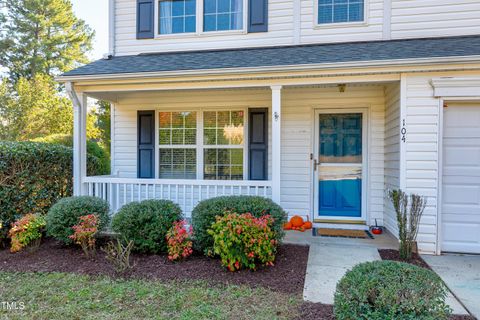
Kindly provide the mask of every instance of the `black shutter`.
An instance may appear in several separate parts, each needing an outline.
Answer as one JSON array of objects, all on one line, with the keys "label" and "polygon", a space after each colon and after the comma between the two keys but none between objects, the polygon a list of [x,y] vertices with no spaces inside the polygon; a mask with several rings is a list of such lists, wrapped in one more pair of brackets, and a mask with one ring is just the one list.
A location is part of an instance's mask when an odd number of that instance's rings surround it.
[{"label": "black shutter", "polygon": [[268,180],[268,109],[250,109],[249,112],[249,180]]},{"label": "black shutter", "polygon": [[149,39],[154,38],[154,4],[153,0],[137,0],[137,39]]},{"label": "black shutter", "polygon": [[264,32],[268,32],[268,0],[249,0],[248,31],[249,33]]},{"label": "black shutter", "polygon": [[138,120],[138,156],[137,166],[138,170],[137,174],[138,178],[154,178],[155,166],[155,111],[139,111],[137,116]]}]

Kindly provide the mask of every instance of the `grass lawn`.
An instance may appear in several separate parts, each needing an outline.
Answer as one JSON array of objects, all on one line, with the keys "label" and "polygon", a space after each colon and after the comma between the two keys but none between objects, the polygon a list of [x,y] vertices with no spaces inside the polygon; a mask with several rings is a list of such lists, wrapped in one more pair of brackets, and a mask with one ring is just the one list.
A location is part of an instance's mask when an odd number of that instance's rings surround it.
[{"label": "grass lawn", "polygon": [[[296,317],[302,302],[300,298],[264,289],[254,289],[237,286],[222,286],[212,287],[203,282],[173,282],[165,283],[141,280],[113,280],[109,278],[95,278],[80,275],[63,273],[20,273],[0,272],[0,318],[17,319],[159,319],[291,319]],[[2,302],[24,302],[25,310],[9,311],[2,307]]]}]

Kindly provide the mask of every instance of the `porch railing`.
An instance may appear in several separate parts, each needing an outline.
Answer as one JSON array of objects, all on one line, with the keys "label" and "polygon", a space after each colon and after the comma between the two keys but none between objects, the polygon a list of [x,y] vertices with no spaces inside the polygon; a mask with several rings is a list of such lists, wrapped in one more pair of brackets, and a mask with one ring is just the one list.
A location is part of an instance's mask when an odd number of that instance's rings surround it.
[{"label": "porch railing", "polygon": [[200,201],[218,196],[231,195],[249,195],[262,196],[268,198],[272,198],[272,185],[271,181],[228,181],[206,180],[179,180],[149,179],[139,179],[97,176],[84,178],[83,183],[88,195],[104,199],[108,202],[113,213],[117,212],[122,206],[135,201],[141,201],[149,199],[168,199],[178,204],[181,208],[186,218],[191,218],[191,213],[193,209]]}]

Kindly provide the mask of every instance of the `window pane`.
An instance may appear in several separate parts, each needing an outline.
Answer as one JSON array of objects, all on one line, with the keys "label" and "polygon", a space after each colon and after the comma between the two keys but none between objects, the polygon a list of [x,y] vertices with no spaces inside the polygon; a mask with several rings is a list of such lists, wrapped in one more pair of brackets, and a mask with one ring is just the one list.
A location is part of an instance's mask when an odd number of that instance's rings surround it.
[{"label": "window pane", "polygon": [[220,13],[227,13],[231,11],[230,8],[230,0],[217,0],[218,2],[218,8],[217,12]]},{"label": "window pane", "polygon": [[243,149],[224,149],[218,148],[216,149],[205,149],[204,154],[204,178],[208,180],[243,180]]},{"label": "window pane", "polygon": [[325,5],[327,6],[320,6],[319,9],[319,16],[318,14],[319,19],[319,23],[329,23],[333,22],[333,15],[332,17],[333,11],[333,6],[329,5]]},{"label": "window pane", "polygon": [[364,0],[319,0],[318,5],[318,24],[329,23],[336,23],[347,22],[364,21]]},{"label": "window pane", "polygon": [[204,0],[204,31],[231,30],[239,30],[243,28],[243,0]]},{"label": "window pane", "polygon": [[196,149],[160,149],[160,163],[159,167],[160,171],[160,179],[196,179]]},{"label": "window pane", "polygon": [[182,16],[184,15],[185,5],[184,1],[180,0],[176,0],[172,1],[172,16]]},{"label": "window pane", "polygon": [[196,112],[159,112],[159,145],[196,145]]},{"label": "window pane", "polygon": [[187,15],[191,15],[195,16],[196,14],[196,1],[194,0],[186,0],[185,3],[185,14]]},{"label": "window pane", "polygon": [[348,5],[344,4],[346,5],[341,4],[343,5],[336,5],[334,8],[334,21],[337,22],[347,22],[348,20],[348,15],[347,17],[348,11]]},{"label": "window pane", "polygon": [[204,145],[242,145],[244,142],[244,111],[213,111],[211,112],[204,112]]},{"label": "window pane", "polygon": [[196,0],[161,0],[159,3],[159,33],[162,34],[182,33],[189,32],[195,32],[196,16]]},{"label": "window pane", "polygon": [[204,13],[208,14],[211,13],[216,13],[216,0],[204,0]]}]

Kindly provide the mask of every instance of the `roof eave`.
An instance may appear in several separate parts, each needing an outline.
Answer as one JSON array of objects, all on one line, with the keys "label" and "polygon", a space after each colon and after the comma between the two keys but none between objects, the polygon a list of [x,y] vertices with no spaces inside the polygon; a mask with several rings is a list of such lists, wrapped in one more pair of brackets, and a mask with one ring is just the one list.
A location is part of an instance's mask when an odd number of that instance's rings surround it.
[{"label": "roof eave", "polygon": [[197,76],[220,75],[274,72],[297,71],[313,70],[338,69],[350,68],[355,69],[362,69],[370,67],[382,67],[389,66],[396,67],[403,66],[430,65],[450,63],[480,62],[480,55],[471,55],[469,56],[435,57],[425,58],[402,59],[382,60],[362,61],[334,63],[310,64],[284,65],[273,66],[234,68],[203,69],[199,70],[185,70],[165,71],[151,72],[123,73],[79,75],[68,76],[62,75],[55,78],[55,80],[62,83],[83,81],[100,80],[119,80],[149,78],[163,78],[185,76]]}]

